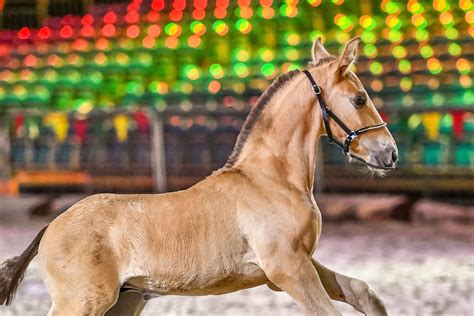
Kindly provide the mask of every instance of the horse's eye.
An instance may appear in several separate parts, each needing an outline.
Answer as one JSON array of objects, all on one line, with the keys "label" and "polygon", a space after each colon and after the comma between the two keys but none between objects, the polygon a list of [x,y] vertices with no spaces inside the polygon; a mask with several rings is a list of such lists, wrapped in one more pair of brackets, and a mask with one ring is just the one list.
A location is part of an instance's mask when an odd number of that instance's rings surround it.
[{"label": "horse's eye", "polygon": [[360,96],[356,96],[353,100],[354,105],[359,108],[365,105],[367,101],[366,96],[364,95],[358,95]]}]

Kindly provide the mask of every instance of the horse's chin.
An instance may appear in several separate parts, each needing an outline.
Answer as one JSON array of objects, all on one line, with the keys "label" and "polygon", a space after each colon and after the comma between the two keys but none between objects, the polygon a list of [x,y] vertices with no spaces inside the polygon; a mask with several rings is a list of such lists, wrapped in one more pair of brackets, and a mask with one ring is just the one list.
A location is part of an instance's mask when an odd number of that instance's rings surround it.
[{"label": "horse's chin", "polygon": [[350,157],[349,158],[349,162],[355,164],[360,167],[360,171],[365,174],[372,177],[380,178],[384,178],[388,172],[390,170],[378,168],[367,165],[357,160]]}]

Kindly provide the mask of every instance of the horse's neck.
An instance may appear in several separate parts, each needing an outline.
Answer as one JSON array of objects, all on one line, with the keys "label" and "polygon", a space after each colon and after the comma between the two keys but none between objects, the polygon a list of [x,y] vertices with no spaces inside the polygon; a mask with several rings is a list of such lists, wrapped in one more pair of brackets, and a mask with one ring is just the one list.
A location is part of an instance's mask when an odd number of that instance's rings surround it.
[{"label": "horse's neck", "polygon": [[312,96],[309,84],[301,76],[291,82],[275,95],[266,107],[254,130],[243,148],[239,164],[240,168],[249,170],[253,173],[271,181],[282,183],[292,189],[309,193],[312,192],[315,174],[315,168],[317,152],[317,144],[322,132],[321,120],[319,107],[315,105],[315,100]]}]

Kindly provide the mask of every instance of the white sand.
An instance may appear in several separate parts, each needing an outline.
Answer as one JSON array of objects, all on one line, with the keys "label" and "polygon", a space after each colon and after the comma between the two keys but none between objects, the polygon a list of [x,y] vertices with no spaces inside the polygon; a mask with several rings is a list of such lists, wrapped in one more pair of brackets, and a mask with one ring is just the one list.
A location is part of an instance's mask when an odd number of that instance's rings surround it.
[{"label": "white sand", "polygon": [[[315,254],[319,261],[339,272],[360,278],[368,282],[382,297],[392,315],[474,315],[474,243],[472,226],[449,224],[433,226],[416,226],[393,222],[325,224],[320,244]],[[160,297],[149,302],[143,315],[295,315],[301,312],[286,293],[276,293],[265,287],[260,287],[220,296],[196,297]],[[24,211],[31,201],[27,199],[20,200],[0,198],[0,262],[17,254],[24,250],[39,230],[46,222],[42,220],[29,220]],[[50,304],[50,298],[39,276],[37,263],[34,259],[12,305],[7,307],[0,307],[0,315],[46,315]],[[358,315],[351,307],[341,303],[337,303],[338,308],[346,315]]]}]

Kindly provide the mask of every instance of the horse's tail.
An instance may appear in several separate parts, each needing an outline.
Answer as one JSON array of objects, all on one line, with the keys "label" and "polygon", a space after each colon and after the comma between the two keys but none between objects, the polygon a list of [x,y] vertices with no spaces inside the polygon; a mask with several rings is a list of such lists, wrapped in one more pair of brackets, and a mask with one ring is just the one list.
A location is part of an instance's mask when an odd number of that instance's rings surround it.
[{"label": "horse's tail", "polygon": [[40,231],[24,252],[20,255],[6,261],[0,266],[0,305],[9,305],[12,301],[18,286],[24,276],[24,274],[29,264],[37,254],[40,241],[48,226],[46,226]]}]

